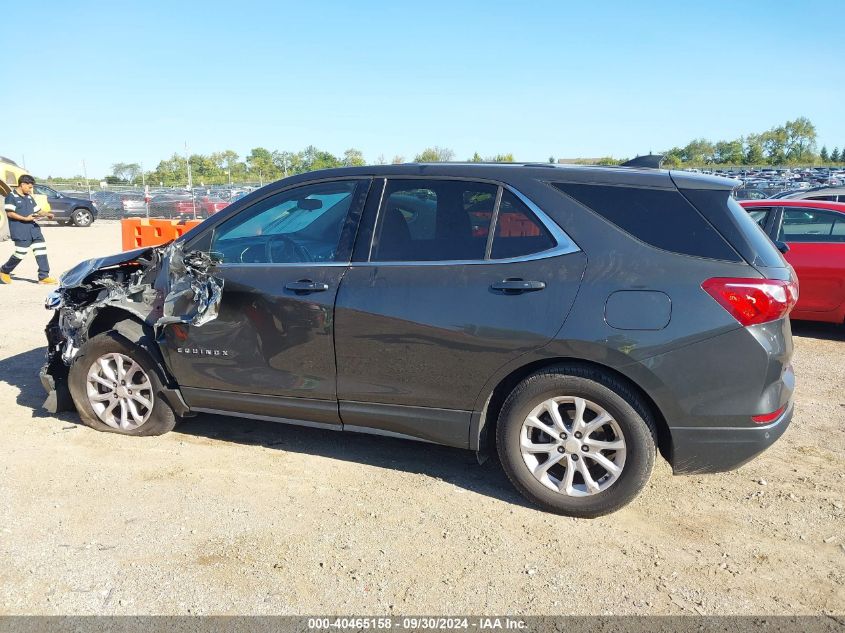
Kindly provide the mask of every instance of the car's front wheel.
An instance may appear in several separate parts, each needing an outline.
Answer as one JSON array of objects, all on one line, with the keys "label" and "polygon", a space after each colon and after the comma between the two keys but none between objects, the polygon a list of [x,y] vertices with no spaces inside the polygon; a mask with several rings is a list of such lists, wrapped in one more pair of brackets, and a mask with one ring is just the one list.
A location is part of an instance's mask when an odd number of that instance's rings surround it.
[{"label": "car's front wheel", "polygon": [[504,470],[517,489],[529,500],[549,511],[579,517],[596,517],[615,511],[630,502],[648,482],[655,458],[655,428],[647,409],[636,394],[624,383],[614,376],[591,367],[573,365],[556,367],[529,376],[514,389],[503,405],[497,425],[497,448]]},{"label": "car's front wheel", "polygon": [[74,211],[71,218],[74,225],[81,227],[86,227],[92,224],[94,219],[93,214],[88,208],[79,208]]},{"label": "car's front wheel", "polygon": [[96,430],[139,436],[159,435],[171,431],[176,423],[175,413],[166,401],[160,396],[162,386],[152,360],[146,351],[113,332],[107,332],[93,337],[81,347],[69,371],[69,387],[73,400],[83,422]]}]

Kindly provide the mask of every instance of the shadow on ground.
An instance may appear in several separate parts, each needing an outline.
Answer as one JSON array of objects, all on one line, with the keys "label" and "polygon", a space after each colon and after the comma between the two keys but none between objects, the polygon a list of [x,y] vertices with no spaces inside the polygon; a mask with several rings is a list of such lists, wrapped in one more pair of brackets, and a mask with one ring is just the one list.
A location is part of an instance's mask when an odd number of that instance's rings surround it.
[{"label": "shadow on ground", "polygon": [[[496,460],[492,458],[480,466],[473,452],[421,442],[347,432],[324,430],[218,415],[203,414],[182,421],[174,432],[250,446],[260,446],[276,450],[314,455],[428,476],[515,505],[530,507],[513,488]],[[18,389],[17,404],[32,411],[32,418],[57,418],[65,422],[80,424],[78,416],[72,411],[53,416],[41,407],[46,396],[40,383],[38,373],[45,359],[46,348],[38,348],[0,360],[0,381]]]},{"label": "shadow on ground", "polygon": [[794,336],[813,338],[821,340],[840,341],[845,341],[845,325],[840,324],[804,321],[792,321],[791,325]]},{"label": "shadow on ground", "polygon": [[39,372],[46,359],[46,347],[37,348],[6,358],[0,359],[0,383],[5,383],[17,388],[18,392],[16,399],[17,405],[32,410],[32,418],[57,418],[61,420],[78,423],[76,416],[67,412],[54,415],[46,411],[42,406],[46,398],[46,394],[39,379]]},{"label": "shadow on ground", "polygon": [[314,455],[428,476],[474,492],[516,505],[530,507],[511,485],[497,460],[492,458],[479,465],[474,452],[422,442],[355,433],[316,429],[219,415],[202,414],[184,421],[176,428],[176,432],[246,445],[260,446],[282,451]]}]

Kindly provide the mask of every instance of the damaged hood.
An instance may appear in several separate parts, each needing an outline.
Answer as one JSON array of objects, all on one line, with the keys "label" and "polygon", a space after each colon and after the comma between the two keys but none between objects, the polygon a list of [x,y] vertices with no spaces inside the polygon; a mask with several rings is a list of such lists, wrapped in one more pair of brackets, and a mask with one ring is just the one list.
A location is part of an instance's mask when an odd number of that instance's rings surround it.
[{"label": "damaged hood", "polygon": [[105,268],[147,260],[151,260],[154,252],[163,250],[167,245],[156,247],[150,247],[140,248],[109,256],[90,259],[81,262],[61,275],[60,282],[60,289],[67,289],[81,286],[92,273]]}]

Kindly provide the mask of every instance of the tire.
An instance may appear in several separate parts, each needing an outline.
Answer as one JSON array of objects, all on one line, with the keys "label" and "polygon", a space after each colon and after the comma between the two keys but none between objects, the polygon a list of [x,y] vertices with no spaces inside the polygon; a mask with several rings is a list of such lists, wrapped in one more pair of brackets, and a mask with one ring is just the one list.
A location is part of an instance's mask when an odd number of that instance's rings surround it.
[{"label": "tire", "polygon": [[92,211],[84,206],[73,211],[71,216],[71,220],[75,226],[82,227],[87,227],[91,225],[94,220]]},{"label": "tire", "polygon": [[[69,388],[75,405],[83,423],[96,430],[136,436],[151,436],[164,434],[172,430],[177,420],[174,411],[161,396],[162,385],[154,363],[146,351],[111,330],[93,337],[81,347],[69,371]],[[115,370],[119,361],[126,371],[126,386],[110,387],[106,386],[92,374],[115,385],[122,375]],[[140,405],[141,401],[149,402],[151,406]],[[108,398],[108,393],[116,393],[112,398]],[[118,426],[109,425],[108,419]],[[108,369],[104,369],[101,359]]]},{"label": "tire", "polygon": [[[516,489],[530,501],[548,511],[575,517],[593,518],[616,511],[634,499],[648,481],[653,467],[656,450],[656,429],[648,409],[637,395],[624,383],[612,375],[590,367],[575,365],[561,365],[533,374],[521,382],[507,398],[500,413],[496,429],[497,450],[504,470]],[[556,421],[552,416],[553,409],[561,415]],[[591,482],[582,474],[585,469]],[[549,434],[535,421],[540,421]]]}]

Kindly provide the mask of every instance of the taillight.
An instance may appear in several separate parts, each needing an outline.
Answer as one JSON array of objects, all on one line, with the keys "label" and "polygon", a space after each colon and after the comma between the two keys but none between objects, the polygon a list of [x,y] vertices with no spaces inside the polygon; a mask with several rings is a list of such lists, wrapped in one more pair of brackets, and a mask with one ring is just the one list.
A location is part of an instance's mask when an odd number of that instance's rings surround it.
[{"label": "taillight", "polygon": [[740,323],[745,326],[769,322],[785,317],[796,304],[798,297],[798,286],[797,282],[768,279],[727,278],[710,278],[700,286],[721,305]]},{"label": "taillight", "polygon": [[765,424],[773,421],[777,419],[786,410],[786,404],[780,408],[772,413],[752,416],[752,421],[757,424]]}]

